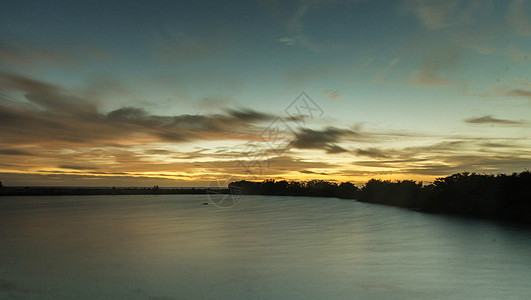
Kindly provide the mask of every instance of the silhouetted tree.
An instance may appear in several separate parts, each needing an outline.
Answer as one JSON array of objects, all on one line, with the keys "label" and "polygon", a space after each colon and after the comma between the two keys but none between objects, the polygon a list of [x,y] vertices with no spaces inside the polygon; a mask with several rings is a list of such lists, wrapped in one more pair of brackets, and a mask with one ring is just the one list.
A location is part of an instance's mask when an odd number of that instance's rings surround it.
[{"label": "silhouetted tree", "polygon": [[338,186],[337,193],[337,197],[344,199],[354,199],[358,197],[360,191],[358,187],[353,184],[349,182],[343,182]]},{"label": "silhouetted tree", "polygon": [[428,212],[466,215],[487,218],[493,218],[531,223],[531,171],[525,171],[518,174],[506,175],[486,175],[466,172],[454,174],[446,177],[438,178],[431,184],[424,186],[419,182],[409,180],[395,181],[371,179],[360,189],[350,182],[344,182],[339,184],[322,180],[301,181],[276,181],[271,179],[260,182],[239,181],[230,184],[242,188],[244,194],[283,195],[300,196],[335,197],[416,209]]}]

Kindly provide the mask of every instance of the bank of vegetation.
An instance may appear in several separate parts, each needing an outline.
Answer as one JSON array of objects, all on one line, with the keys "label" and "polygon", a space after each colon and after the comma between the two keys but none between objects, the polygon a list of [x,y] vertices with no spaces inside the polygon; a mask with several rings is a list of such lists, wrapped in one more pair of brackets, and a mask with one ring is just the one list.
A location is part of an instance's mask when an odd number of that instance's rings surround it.
[{"label": "bank of vegetation", "polygon": [[437,179],[431,184],[425,185],[419,182],[408,180],[395,181],[372,179],[360,188],[350,182],[338,183],[321,180],[314,180],[302,182],[296,181],[284,181],[266,180],[262,182],[240,181],[231,183],[229,187],[240,190],[244,194],[303,196],[332,197],[347,199],[355,199],[359,201],[373,203],[403,207],[430,213],[444,213],[513,221],[531,223],[531,171],[525,171],[520,173],[491,175],[464,172]]}]

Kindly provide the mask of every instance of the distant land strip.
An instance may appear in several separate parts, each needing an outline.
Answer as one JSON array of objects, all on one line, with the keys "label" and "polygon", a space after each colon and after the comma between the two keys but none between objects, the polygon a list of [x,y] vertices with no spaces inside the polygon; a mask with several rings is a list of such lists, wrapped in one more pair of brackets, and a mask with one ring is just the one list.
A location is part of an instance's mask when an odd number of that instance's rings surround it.
[{"label": "distant land strip", "polygon": [[410,180],[391,181],[387,180],[371,179],[360,188],[349,182],[338,183],[321,180],[297,181],[275,180],[271,179],[258,182],[244,180],[230,183],[227,188],[160,188],[156,186],[149,188],[121,188],[67,187],[4,187],[0,185],[0,196],[76,195],[136,195],[169,194],[206,194],[210,193],[223,194],[234,193],[250,195],[328,197],[357,200],[363,202],[395,206],[430,213],[440,213],[518,222],[531,224],[531,171],[524,171],[520,173],[491,175],[464,172],[437,179],[431,184],[426,185]]},{"label": "distant land strip", "polygon": [[165,194],[207,194],[210,190],[220,194],[226,194],[229,192],[228,188],[213,189],[205,188],[160,188],[156,187],[150,188],[135,187],[131,188],[103,188],[81,187],[37,187],[30,186],[26,187],[0,187],[0,196],[30,196],[63,195],[142,195]]}]

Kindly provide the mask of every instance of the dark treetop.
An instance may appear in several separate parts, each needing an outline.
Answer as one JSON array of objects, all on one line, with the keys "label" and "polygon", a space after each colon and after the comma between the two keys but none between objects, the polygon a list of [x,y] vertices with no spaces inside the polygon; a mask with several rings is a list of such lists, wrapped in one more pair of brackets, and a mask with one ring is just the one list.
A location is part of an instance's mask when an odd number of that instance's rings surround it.
[{"label": "dark treetop", "polygon": [[445,177],[436,179],[432,184],[426,185],[409,180],[395,181],[371,179],[360,189],[352,183],[346,182],[340,184],[321,180],[314,180],[303,182],[266,180],[262,182],[239,181],[231,183],[229,186],[242,188],[244,194],[277,195],[330,197],[337,197],[345,199],[355,199],[359,201],[403,207],[426,212],[453,214],[531,223],[531,171],[525,171],[520,173],[492,175],[469,173],[460,173]]}]

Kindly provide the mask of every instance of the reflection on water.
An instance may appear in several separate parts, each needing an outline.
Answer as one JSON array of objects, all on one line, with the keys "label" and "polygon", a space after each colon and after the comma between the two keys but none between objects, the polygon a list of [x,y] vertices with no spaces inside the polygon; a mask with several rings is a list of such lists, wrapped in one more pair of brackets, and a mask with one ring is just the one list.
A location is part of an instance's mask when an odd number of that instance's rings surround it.
[{"label": "reflection on water", "polygon": [[212,205],[201,205],[209,200],[202,195],[140,195],[123,196],[0,197],[0,298],[56,298],[71,299],[118,298],[129,299],[162,298],[166,299],[199,298],[260,298],[321,299],[471,298],[528,298],[531,294],[529,283],[531,262],[531,230],[485,221],[424,214],[395,208],[335,199],[290,197],[244,196],[238,205],[230,209],[219,209]]}]

